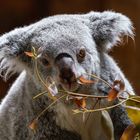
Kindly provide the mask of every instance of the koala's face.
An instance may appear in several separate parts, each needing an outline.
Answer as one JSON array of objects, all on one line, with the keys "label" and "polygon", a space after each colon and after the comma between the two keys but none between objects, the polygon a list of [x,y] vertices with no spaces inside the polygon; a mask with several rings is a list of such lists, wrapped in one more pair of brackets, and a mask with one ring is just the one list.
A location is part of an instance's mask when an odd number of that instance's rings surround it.
[{"label": "koala's face", "polygon": [[5,78],[9,73],[12,74],[27,68],[32,72],[34,68],[32,64],[32,60],[24,53],[31,50],[32,46],[36,48],[38,51],[39,56],[38,61],[38,69],[41,75],[44,80],[49,76],[53,78],[58,86],[60,86],[64,89],[72,91],[76,90],[80,87],[77,81],[78,77],[82,76],[90,80],[90,76],[86,76],[92,74],[100,75],[100,70],[101,54],[107,54],[107,52],[111,47],[119,42],[123,35],[127,35],[133,37],[132,26],[131,21],[125,16],[121,14],[113,12],[108,11],[103,13],[97,12],[91,12],[87,14],[79,15],[61,15],[47,18],[40,21],[34,24],[22,28],[16,29],[0,37],[0,70],[5,72]]},{"label": "koala's face", "polygon": [[38,33],[37,37],[33,37],[32,44],[38,48],[39,48],[38,52],[40,57],[38,62],[40,65],[42,76],[44,78],[49,77],[47,76],[53,77],[57,85],[61,86],[63,89],[71,91],[77,90],[79,88],[78,79],[81,75],[82,76],[88,79],[91,78],[85,74],[89,74],[93,73],[97,75],[99,71],[99,60],[98,53],[96,47],[96,45],[93,39],[89,29],[86,25],[79,20],[75,21],[76,20],[66,19],[60,21],[58,20],[52,23],[48,23],[48,25],[46,29],[38,31]]}]

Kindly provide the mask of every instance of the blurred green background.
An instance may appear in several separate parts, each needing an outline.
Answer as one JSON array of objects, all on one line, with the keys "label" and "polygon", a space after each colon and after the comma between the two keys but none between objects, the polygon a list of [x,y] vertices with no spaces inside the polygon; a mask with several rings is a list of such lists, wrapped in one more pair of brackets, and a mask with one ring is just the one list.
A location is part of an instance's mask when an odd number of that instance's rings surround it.
[{"label": "blurred green background", "polygon": [[[139,72],[140,68],[140,18],[139,14],[140,12],[140,0],[0,0],[0,33],[1,35],[11,30],[16,27],[27,25],[37,21],[45,17],[57,14],[71,13],[85,13],[91,11],[91,10],[96,11],[112,10],[118,12],[120,12],[126,15],[131,19],[134,24],[136,34],[135,41],[134,43],[130,38],[127,43],[120,46],[122,47],[114,47],[114,48],[110,53],[116,60],[116,61],[119,65],[133,86],[136,92],[136,93],[140,95],[140,76]],[[16,76],[14,76],[6,82],[4,82],[1,78],[0,81],[0,97],[1,99],[6,93],[12,83],[15,79]]]}]

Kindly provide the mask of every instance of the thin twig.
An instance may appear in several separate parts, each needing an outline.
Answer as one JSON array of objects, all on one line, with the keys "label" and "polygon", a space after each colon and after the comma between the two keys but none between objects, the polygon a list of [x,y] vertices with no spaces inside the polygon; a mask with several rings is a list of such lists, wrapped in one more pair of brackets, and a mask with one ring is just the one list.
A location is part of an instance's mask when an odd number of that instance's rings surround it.
[{"label": "thin twig", "polygon": [[[97,104],[99,100],[100,99],[97,99],[92,108],[93,110]],[[86,121],[85,122],[85,126],[91,114],[91,111],[87,117]]]},{"label": "thin twig", "polygon": [[47,91],[43,91],[45,92],[42,92],[33,97],[33,99],[35,99],[39,97],[40,96],[44,95]]},{"label": "thin twig", "polygon": [[[97,109],[91,110],[86,110],[85,112],[87,113],[90,112],[100,112],[98,111],[108,110],[116,107],[123,104],[124,103],[129,100],[134,98],[136,97],[133,97],[129,98],[120,102],[117,104],[107,107]],[[73,110],[74,114],[82,113],[85,111],[78,110]]]},{"label": "thin twig", "polygon": [[66,93],[70,94],[68,95],[77,96],[83,97],[94,98],[99,98],[97,99],[102,98],[108,98],[108,96],[98,96],[94,95],[84,94],[76,93],[68,91],[59,90],[59,92]]},{"label": "thin twig", "polygon": [[123,107],[130,109],[140,111],[140,108],[134,106],[130,106],[126,105]]},{"label": "thin twig", "polygon": [[58,98],[54,101],[48,106],[40,113],[39,114],[36,118],[37,119],[39,119],[41,115],[45,113],[48,109],[58,101],[66,96],[66,95],[67,94],[63,95],[62,96]]},{"label": "thin twig", "polygon": [[140,103],[140,101],[135,99],[130,99],[130,100],[135,102]]},{"label": "thin twig", "polygon": [[44,82],[41,77],[39,73],[37,63],[37,59],[35,59],[35,70],[38,78],[44,86],[45,86],[48,93],[48,95],[51,99],[56,100],[57,98],[53,96],[52,95],[49,90],[48,87],[50,86],[46,85],[48,84]]},{"label": "thin twig", "polygon": [[37,75],[38,78],[41,82],[47,89],[48,91],[48,88],[47,83],[44,82],[41,77],[39,73],[37,64],[37,60],[35,60],[35,71]]}]

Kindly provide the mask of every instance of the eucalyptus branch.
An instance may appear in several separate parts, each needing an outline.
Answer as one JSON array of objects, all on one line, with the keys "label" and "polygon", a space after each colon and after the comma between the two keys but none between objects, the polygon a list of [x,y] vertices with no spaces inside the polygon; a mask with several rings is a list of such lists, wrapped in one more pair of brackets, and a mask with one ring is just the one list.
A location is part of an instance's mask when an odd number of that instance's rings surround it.
[{"label": "eucalyptus branch", "polygon": [[[33,99],[35,99],[47,93],[48,97],[54,100],[53,101],[53,102],[48,105],[43,111],[41,111],[29,126],[31,129],[35,130],[35,126],[38,119],[51,107],[56,103],[59,101],[59,103],[61,99],[67,96],[72,96],[74,103],[78,105],[79,109],[72,110],[74,114],[77,114],[82,113],[83,117],[83,121],[85,125],[90,117],[91,113],[96,112],[98,112],[111,109],[117,107],[121,105],[126,108],[134,110],[140,111],[140,108],[136,106],[132,106],[128,104],[124,104],[129,100],[132,101],[136,103],[140,103],[140,96],[130,96],[134,93],[131,94],[130,92],[124,90],[125,85],[123,84],[125,83],[120,80],[115,80],[113,84],[108,83],[108,82],[101,78],[93,74],[91,74],[85,73],[85,74],[98,80],[99,82],[99,80],[105,84],[110,88],[111,88],[107,95],[100,95],[102,96],[97,95],[93,95],[77,93],[63,90],[60,90],[56,93],[62,93],[62,96],[54,96],[52,87],[50,86],[53,86],[55,81],[52,78],[52,83],[45,82],[45,81],[39,72],[38,67],[38,58],[39,56],[36,51],[34,47],[32,47],[32,52],[25,52],[25,54],[32,58],[34,61],[34,67],[35,73],[37,77],[40,82],[46,89],[46,90],[40,93],[33,97]],[[105,107],[101,107],[100,105],[102,99],[107,99],[108,103],[110,101],[116,100],[114,99],[118,98],[118,102],[117,104]],[[93,105],[93,106],[88,109],[86,108],[87,104],[87,98],[94,99],[96,99],[96,101]],[[83,84],[92,84],[95,82],[90,80],[88,80],[83,78],[85,77],[80,77],[78,80]],[[121,96],[121,94],[125,93],[126,92],[128,96],[126,97]],[[114,87],[118,84],[120,88],[119,90]],[[89,113],[86,119],[85,121],[85,113]],[[98,104],[99,104],[99,105],[97,109],[94,107]],[[83,97],[81,98],[77,99],[79,98],[77,97]],[[69,124],[72,128],[71,124]]]},{"label": "eucalyptus branch", "polygon": [[40,118],[40,116],[41,116],[52,106],[61,99],[65,97],[66,96],[68,95],[65,94],[61,96],[54,101],[48,106],[40,113],[39,114],[35,119],[36,120]]},{"label": "eucalyptus branch", "polygon": [[130,109],[138,111],[140,111],[140,108],[134,106],[130,106],[126,105],[123,107]]},{"label": "eucalyptus branch", "polygon": [[38,70],[37,59],[35,59],[35,71],[38,78],[41,82],[46,88],[48,91],[48,88],[47,83],[44,82],[40,75]]},{"label": "eucalyptus branch", "polygon": [[46,91],[39,93],[35,96],[34,95],[33,99],[39,98],[38,97],[43,95],[48,92]]},{"label": "eucalyptus branch", "polygon": [[[131,99],[130,97],[130,100],[135,102],[140,103],[140,101],[135,99]],[[136,97],[135,96],[135,98],[136,98]]]},{"label": "eucalyptus branch", "polygon": [[51,99],[56,100],[57,98],[53,96],[52,95],[49,90],[49,88],[48,90],[49,85],[46,85],[48,84],[44,82],[40,75],[38,70],[37,59],[35,59],[35,71],[39,80],[40,80],[42,84],[46,87],[46,91],[48,92],[48,95]]},{"label": "eucalyptus branch", "polygon": [[61,90],[59,90],[59,92],[64,93],[68,93],[68,95],[77,96],[83,97],[94,98],[99,98],[97,99],[104,98],[108,98],[108,96],[99,96],[86,94],[75,93],[73,92]]},{"label": "eucalyptus branch", "polygon": [[92,110],[88,110],[88,108],[85,112],[85,110],[78,110],[80,109],[73,110],[74,114],[76,114],[86,112],[86,113],[91,112],[97,112],[105,110],[108,110],[116,107],[121,105],[127,101],[136,97],[131,97],[129,98],[128,98],[122,101],[117,104],[110,106],[102,108]]},{"label": "eucalyptus branch", "polygon": [[[93,110],[95,108],[99,101],[99,99],[97,99],[92,108]],[[85,126],[87,122],[90,117],[92,112],[90,112],[89,115],[88,115],[86,120],[85,121]]]}]

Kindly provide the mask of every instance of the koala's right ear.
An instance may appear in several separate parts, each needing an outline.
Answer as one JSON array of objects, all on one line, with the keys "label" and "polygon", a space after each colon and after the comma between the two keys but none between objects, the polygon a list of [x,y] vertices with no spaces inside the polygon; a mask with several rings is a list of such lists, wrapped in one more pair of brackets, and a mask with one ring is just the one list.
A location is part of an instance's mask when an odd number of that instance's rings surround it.
[{"label": "koala's right ear", "polygon": [[22,69],[26,69],[30,58],[26,56],[24,52],[26,51],[30,51],[31,50],[30,41],[29,41],[32,35],[32,30],[29,25],[28,27],[19,28],[12,31],[1,36],[0,39],[0,75],[4,77],[5,79],[8,78],[12,75],[17,72],[20,72],[24,70]]},{"label": "koala's right ear", "polygon": [[89,20],[90,22],[88,26],[90,27],[91,31],[91,33],[97,45],[99,50],[106,51],[110,50],[113,46],[120,42],[124,35],[125,36],[129,36],[133,39],[134,36],[133,31],[133,27],[132,23],[130,19],[124,15],[123,14],[110,11],[106,11],[104,12],[91,12],[85,15]]}]

